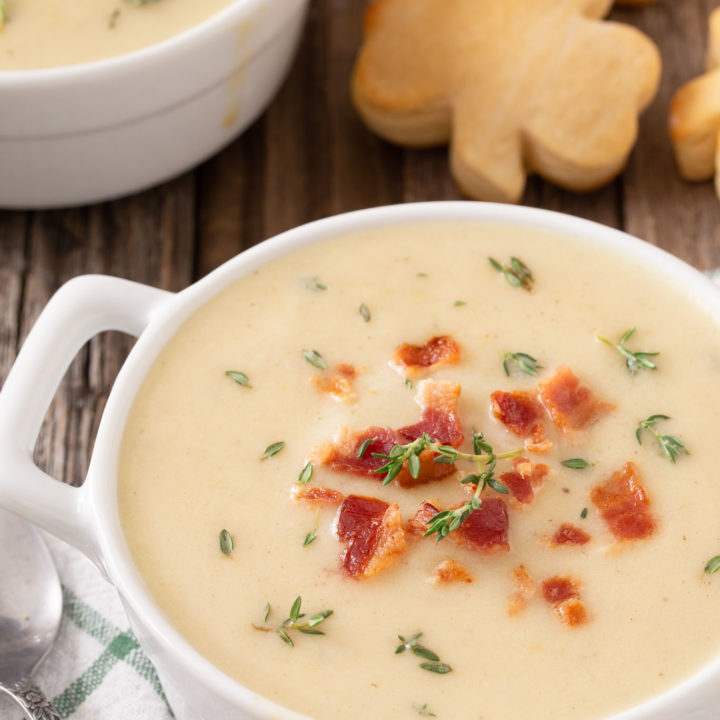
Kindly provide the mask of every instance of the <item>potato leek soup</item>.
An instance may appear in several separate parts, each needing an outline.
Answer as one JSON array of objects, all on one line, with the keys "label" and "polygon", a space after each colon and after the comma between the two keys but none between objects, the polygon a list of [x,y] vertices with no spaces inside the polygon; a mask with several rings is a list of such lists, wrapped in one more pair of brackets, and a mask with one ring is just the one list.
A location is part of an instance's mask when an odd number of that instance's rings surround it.
[{"label": "potato leek soup", "polygon": [[0,0],[0,70],[22,70],[64,66],[83,63],[123,54],[157,43],[196,25],[230,4],[231,0],[92,0]]},{"label": "potato leek soup", "polygon": [[134,401],[123,438],[118,476],[121,521],[134,559],[158,605],[194,647],[227,674],[260,694],[317,720],[431,716],[491,720],[594,720],[628,708],[678,684],[718,654],[720,642],[712,625],[720,598],[720,578],[705,567],[720,551],[720,480],[717,475],[715,410],[720,404],[720,335],[710,318],[677,287],[639,262],[566,236],[508,224],[427,224],[364,231],[302,249],[265,265],[227,288],[193,315],[161,352]]}]

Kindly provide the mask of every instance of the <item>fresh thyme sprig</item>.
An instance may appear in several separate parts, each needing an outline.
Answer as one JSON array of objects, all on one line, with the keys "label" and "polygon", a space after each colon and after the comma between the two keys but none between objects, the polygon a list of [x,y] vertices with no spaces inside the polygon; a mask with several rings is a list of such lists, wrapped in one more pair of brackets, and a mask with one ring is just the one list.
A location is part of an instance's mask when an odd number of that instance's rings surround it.
[{"label": "fresh thyme sprig", "polygon": [[319,511],[316,515],[316,520],[315,525],[312,531],[308,532],[305,536],[303,543],[303,547],[307,547],[311,544],[316,540],[318,536],[319,524]]},{"label": "fresh thyme sprig", "polygon": [[503,367],[506,375],[510,377],[510,363],[515,362],[520,370],[524,373],[533,376],[538,376],[538,370],[544,368],[536,359],[527,353],[519,352],[515,353],[507,352],[504,354]]},{"label": "fresh thyme sprig", "polygon": [[459,459],[474,462],[478,471],[468,475],[460,481],[464,484],[475,484],[476,488],[473,497],[462,506],[454,510],[441,511],[430,519],[425,536],[436,534],[439,541],[458,528],[469,516],[475,510],[479,509],[482,503],[480,496],[484,489],[488,486],[502,494],[508,494],[508,489],[494,477],[497,460],[510,458],[522,453],[521,449],[495,455],[494,449],[484,440],[482,433],[473,432],[473,453],[464,453],[451,446],[442,444],[434,440],[426,433],[408,444],[394,446],[387,455],[373,452],[373,456],[388,461],[374,472],[386,474],[382,485],[387,485],[400,473],[406,461],[410,475],[415,479],[419,476],[421,468],[420,454],[428,448],[437,454],[433,461],[437,463],[453,464]]},{"label": "fresh thyme sprig", "polygon": [[642,444],[642,431],[646,430],[654,436],[664,454],[674,464],[682,451],[688,455],[689,452],[684,444],[676,436],[659,433],[653,428],[659,420],[669,420],[671,417],[661,414],[655,414],[640,422],[636,430],[636,437],[639,444]]},{"label": "fresh thyme sprig", "polygon": [[534,282],[534,278],[529,268],[518,257],[511,257],[509,266],[504,266],[492,257],[488,257],[489,262],[494,269],[503,274],[508,283],[514,287],[521,287],[529,292],[532,288]]},{"label": "fresh thyme sprig", "polygon": [[[300,612],[302,600],[299,595],[293,603],[290,609],[289,617],[278,626],[268,626],[264,625],[260,626],[252,622],[252,627],[257,630],[267,632],[274,632],[287,644],[291,647],[294,647],[294,643],[287,631],[296,630],[302,633],[310,635],[324,635],[324,632],[315,628],[329,617],[333,614],[333,610],[324,610],[309,617]],[[269,603],[265,606],[264,621],[266,624],[271,611]]]},{"label": "fresh thyme sprig", "polygon": [[631,351],[624,344],[635,334],[636,328],[634,327],[625,332],[618,342],[614,343],[606,338],[599,336],[599,340],[615,348],[624,358],[629,372],[634,375],[638,370],[643,369],[656,370],[658,365],[649,358],[658,356],[661,352]]},{"label": "fresh thyme sprig", "polygon": [[398,635],[401,644],[395,649],[395,654],[400,654],[408,650],[417,656],[423,658],[427,661],[419,664],[422,669],[441,674],[445,674],[451,672],[452,668],[445,663],[441,663],[438,655],[424,646],[419,644],[418,639],[423,636],[421,631],[408,638]]}]

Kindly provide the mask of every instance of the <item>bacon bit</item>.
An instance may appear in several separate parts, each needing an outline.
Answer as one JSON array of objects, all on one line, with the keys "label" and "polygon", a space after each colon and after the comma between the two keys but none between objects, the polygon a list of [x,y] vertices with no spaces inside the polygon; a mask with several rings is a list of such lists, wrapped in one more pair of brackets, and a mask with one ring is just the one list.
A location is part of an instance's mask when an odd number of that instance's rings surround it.
[{"label": "bacon bit", "polygon": [[553,536],[551,543],[553,546],[568,545],[583,545],[590,541],[591,537],[581,529],[569,523],[563,523]]},{"label": "bacon bit", "polygon": [[340,374],[350,379],[356,378],[357,372],[355,367],[349,364],[342,363],[337,366],[336,371]]},{"label": "bacon bit", "polygon": [[[509,552],[508,533],[509,523],[507,509],[503,500],[498,498],[484,498],[480,508],[473,511],[458,529],[446,536],[446,540],[450,540],[460,546],[486,554],[492,554],[499,551]],[[408,524],[408,531],[414,534],[422,535],[426,532],[428,522],[442,509],[434,501],[425,503]],[[455,510],[460,505],[449,508]]]},{"label": "bacon bit", "polygon": [[553,376],[539,383],[539,397],[554,423],[565,433],[584,428],[592,424],[605,414],[613,410],[614,405],[600,401],[589,389],[581,384],[568,366],[561,366],[556,371]]},{"label": "bacon bit", "polygon": [[406,528],[408,533],[421,536],[426,532],[428,523],[439,511],[440,504],[437,501],[433,500],[425,502],[412,518],[409,520]]},{"label": "bacon bit", "polygon": [[336,531],[340,540],[346,543],[346,548],[342,555],[341,562],[346,571],[352,578],[370,577],[395,562],[406,549],[405,535],[402,526],[402,518],[397,504],[389,504],[374,498],[351,495],[346,497],[339,509],[336,524]]},{"label": "bacon bit", "polygon": [[411,442],[426,433],[440,443],[458,447],[463,441],[464,437],[457,411],[458,402],[461,391],[461,384],[446,381],[423,380],[418,386],[418,390],[415,399],[422,410],[421,422],[400,428],[398,432],[406,442]]},{"label": "bacon bit", "polygon": [[331,488],[315,486],[301,485],[295,484],[291,490],[291,494],[294,500],[303,501],[315,505],[340,505],[344,498],[343,494],[336,490]]},{"label": "bacon bit", "polygon": [[[382,480],[382,475],[374,472],[385,464],[384,459],[375,457],[372,453],[388,454],[393,446],[400,443],[400,436],[391,428],[371,427],[359,432],[351,431],[343,425],[336,435],[334,442],[321,443],[313,448],[308,459],[312,462],[328,466],[335,471],[348,472],[369,476],[378,480]],[[373,438],[377,438],[368,445],[361,458],[357,458],[357,453],[364,442]]]},{"label": "bacon bit", "polygon": [[493,415],[510,430],[517,435],[525,437],[532,437],[534,441],[539,442],[543,436],[543,430],[540,422],[545,416],[541,403],[530,393],[522,391],[509,392],[495,391],[490,395]]},{"label": "bacon bit", "polygon": [[[456,472],[455,465],[444,463],[435,463],[434,459],[436,455],[431,449],[425,449],[418,456],[421,464],[420,471],[417,478],[412,477],[406,463],[395,479],[396,483],[401,487],[410,487],[442,479]],[[378,475],[379,479],[384,476]]]},{"label": "bacon bit", "polygon": [[542,582],[542,591],[544,599],[551,604],[558,604],[570,598],[579,598],[580,594],[578,589],[576,580],[568,576],[555,576]]},{"label": "bacon bit", "polygon": [[446,365],[458,363],[460,356],[460,348],[454,339],[449,336],[436,336],[421,346],[404,343],[395,351],[390,361],[390,365],[407,377],[415,377],[427,370]]},{"label": "bacon bit", "polygon": [[566,625],[572,627],[585,623],[587,620],[587,613],[584,605],[580,599],[576,598],[570,598],[555,606],[555,610],[560,620]]},{"label": "bacon bit", "polygon": [[542,485],[551,468],[544,464],[535,464],[529,459],[522,457],[517,457],[513,464],[514,470],[505,473],[500,476],[500,480],[508,489],[512,497],[521,504],[529,504],[534,499],[536,492]]},{"label": "bacon bit", "polygon": [[441,562],[430,577],[428,578],[428,582],[434,585],[460,582],[465,583],[473,583],[473,578],[469,571],[462,565],[451,559],[448,559]]},{"label": "bacon bit", "polygon": [[351,381],[356,375],[356,370],[352,365],[344,364],[339,364],[331,374],[315,375],[310,378],[312,383],[318,391],[331,397],[337,401],[344,401],[353,400],[355,397],[352,386]]},{"label": "bacon bit", "polygon": [[619,540],[643,539],[651,535],[655,528],[655,521],[650,511],[650,503],[646,493],[641,484],[636,466],[632,462],[628,462],[601,485],[595,487],[591,493],[591,500],[598,508],[613,535]]},{"label": "bacon bit", "polygon": [[536,588],[529,573],[523,564],[513,569],[513,578],[516,585],[516,589],[511,595],[508,610],[509,615],[514,616],[518,614],[524,610],[528,602],[536,594]]}]

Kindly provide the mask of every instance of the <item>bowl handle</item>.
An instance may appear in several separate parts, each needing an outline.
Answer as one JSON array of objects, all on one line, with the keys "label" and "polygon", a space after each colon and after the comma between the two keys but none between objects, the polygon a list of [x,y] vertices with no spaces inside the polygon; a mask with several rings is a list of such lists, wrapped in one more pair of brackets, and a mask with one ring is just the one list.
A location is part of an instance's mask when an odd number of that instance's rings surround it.
[{"label": "bowl handle", "polygon": [[120,330],[139,337],[156,311],[173,293],[113,277],[86,274],[70,280],[56,292],[40,315],[24,343],[0,393],[0,506],[24,517],[82,551],[97,564],[100,560],[94,520],[86,490],[57,481],[39,469],[33,462],[33,450],[44,416],[62,378],[74,356],[91,337],[105,330]]}]

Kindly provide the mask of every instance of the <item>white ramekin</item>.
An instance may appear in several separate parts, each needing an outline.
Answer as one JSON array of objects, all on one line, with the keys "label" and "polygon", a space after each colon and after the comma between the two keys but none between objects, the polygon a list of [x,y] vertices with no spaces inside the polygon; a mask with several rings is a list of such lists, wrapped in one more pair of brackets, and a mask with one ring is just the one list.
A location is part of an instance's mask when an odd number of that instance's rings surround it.
[{"label": "white ramekin", "polygon": [[288,68],[298,41],[309,0],[236,0],[230,6],[200,24],[165,41],[125,55],[79,65],[27,71],[0,71],[0,208],[31,208],[73,205],[107,199],[145,188],[175,175],[206,158],[233,139],[257,117],[275,93]]},{"label": "white ramekin", "polygon": [[[0,394],[0,505],[25,517],[85,552],[118,589],[138,638],[156,666],[178,720],[227,720],[241,718],[300,720],[301,716],[266,700],[220,672],[190,646],[162,614],[136,570],[123,536],[117,510],[117,469],[119,449],[126,418],[141,383],[162,347],[191,313],[233,281],[269,261],[297,249],[347,232],[411,222],[442,221],[490,222],[539,228],[574,236],[578,243],[615,248],[647,271],[664,276],[704,308],[711,319],[707,332],[720,332],[720,292],[707,278],[675,257],[623,233],[587,221],[542,210],[468,202],[406,204],[355,212],[304,225],[251,248],[177,295],[112,277],[82,276],[67,283],[52,298],[29,335]],[[81,488],[70,487],[50,478],[32,463],[32,450],[47,406],[71,359],[90,337],[109,328],[140,336],[119,374],[102,417],[87,479]],[[615,716],[610,720],[716,720],[720,715],[720,656],[684,683],[638,707]]]}]

